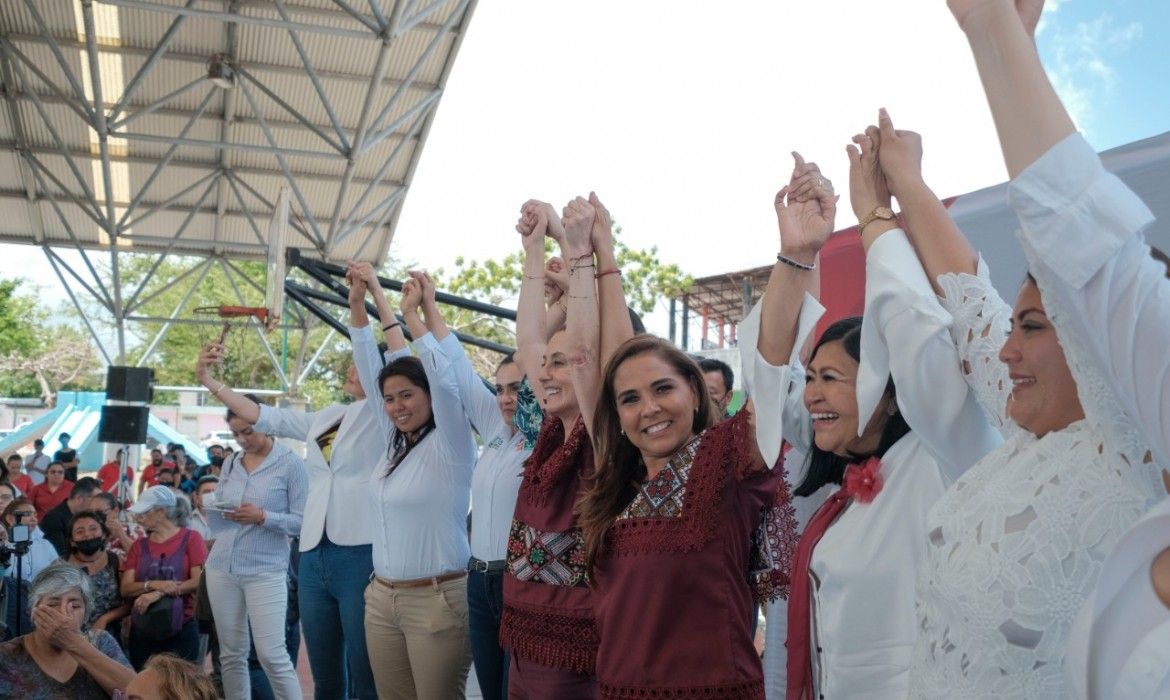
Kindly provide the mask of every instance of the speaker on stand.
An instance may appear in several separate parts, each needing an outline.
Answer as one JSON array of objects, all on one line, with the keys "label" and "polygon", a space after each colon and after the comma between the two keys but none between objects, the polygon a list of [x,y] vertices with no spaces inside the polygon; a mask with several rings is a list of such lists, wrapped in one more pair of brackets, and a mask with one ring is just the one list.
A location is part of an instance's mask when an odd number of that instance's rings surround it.
[{"label": "speaker on stand", "polygon": [[118,486],[116,496],[124,505],[130,501],[131,486],[126,477],[126,468],[130,458],[130,445],[144,445],[147,441],[149,417],[149,403],[153,400],[154,372],[153,368],[110,366],[107,372],[106,392],[107,404],[102,407],[98,438],[99,442],[122,445],[122,459],[119,464]]}]

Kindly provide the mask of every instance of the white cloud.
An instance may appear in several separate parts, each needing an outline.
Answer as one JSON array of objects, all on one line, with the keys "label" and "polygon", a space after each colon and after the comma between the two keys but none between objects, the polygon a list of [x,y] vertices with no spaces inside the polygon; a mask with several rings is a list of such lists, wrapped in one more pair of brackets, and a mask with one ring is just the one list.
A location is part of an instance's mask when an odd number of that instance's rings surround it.
[{"label": "white cloud", "polygon": [[1091,137],[1094,123],[1094,106],[1108,99],[1116,85],[1118,73],[1111,62],[1143,37],[1144,26],[1136,21],[1118,27],[1110,14],[1104,13],[1089,21],[1081,21],[1067,28],[1055,25],[1046,44],[1041,44],[1041,49],[1050,56],[1047,67],[1054,86],[1068,108],[1078,126]]}]

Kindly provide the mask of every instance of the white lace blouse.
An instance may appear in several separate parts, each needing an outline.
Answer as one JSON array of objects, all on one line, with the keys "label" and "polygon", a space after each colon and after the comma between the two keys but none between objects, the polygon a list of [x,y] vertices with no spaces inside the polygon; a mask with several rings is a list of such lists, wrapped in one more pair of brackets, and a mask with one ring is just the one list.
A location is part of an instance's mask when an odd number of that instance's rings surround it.
[{"label": "white lace blouse", "polygon": [[1112,547],[1153,501],[1147,452],[1118,418],[1122,415],[1116,401],[1065,330],[1061,308],[1047,307],[1076,381],[1086,418],[1038,439],[1003,416],[1011,389],[1007,368],[997,357],[1008,328],[1011,311],[991,286],[982,261],[978,275],[945,275],[938,279],[944,291],[943,304],[955,319],[951,330],[966,369],[966,378],[990,416],[1004,431],[1007,441],[960,477],[931,509],[927,519],[927,553],[918,581],[919,635],[911,677],[911,697],[1061,699],[1068,697],[1062,668],[1070,626],[1093,587]]}]

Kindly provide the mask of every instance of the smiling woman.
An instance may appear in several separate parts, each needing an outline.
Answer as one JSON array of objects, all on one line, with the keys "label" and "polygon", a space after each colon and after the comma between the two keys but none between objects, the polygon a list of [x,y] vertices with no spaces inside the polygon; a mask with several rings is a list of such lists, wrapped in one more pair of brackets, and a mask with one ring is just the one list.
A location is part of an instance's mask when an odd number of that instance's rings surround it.
[{"label": "smiling woman", "polygon": [[[453,373],[445,371],[446,362],[438,343],[419,314],[434,312],[424,305],[421,280],[414,276],[404,284],[400,309],[419,357],[412,357],[371,265],[354,263],[349,269],[350,334],[358,375],[367,395],[382,397],[382,402],[368,401],[365,407],[388,446],[382,467],[372,471],[366,483],[376,523],[373,529],[373,577],[366,586],[364,624],[371,666],[378,697],[457,697],[463,694],[470,661],[466,577],[470,554],[466,526],[476,448]],[[365,308],[366,293],[373,294],[391,352],[388,366],[376,346]]]}]

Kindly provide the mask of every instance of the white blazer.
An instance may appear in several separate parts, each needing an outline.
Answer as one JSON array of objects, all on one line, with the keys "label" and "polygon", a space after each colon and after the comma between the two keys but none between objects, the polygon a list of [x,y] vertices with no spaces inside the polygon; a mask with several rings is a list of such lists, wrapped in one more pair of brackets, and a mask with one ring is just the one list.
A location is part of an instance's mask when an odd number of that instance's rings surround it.
[{"label": "white blazer", "polygon": [[[359,507],[367,502],[370,474],[385,463],[387,444],[381,426],[375,422],[376,415],[365,408],[366,400],[362,399],[346,405],[333,405],[316,412],[304,412],[261,405],[255,429],[282,437],[297,439],[306,442],[305,464],[309,475],[309,489],[304,511],[299,551],[308,551],[319,545],[323,532],[335,544],[346,546],[371,544],[376,520],[368,508]],[[332,444],[331,460],[327,462],[316,439],[339,422],[340,426]]]}]

